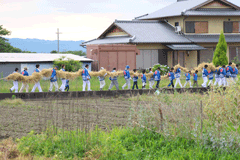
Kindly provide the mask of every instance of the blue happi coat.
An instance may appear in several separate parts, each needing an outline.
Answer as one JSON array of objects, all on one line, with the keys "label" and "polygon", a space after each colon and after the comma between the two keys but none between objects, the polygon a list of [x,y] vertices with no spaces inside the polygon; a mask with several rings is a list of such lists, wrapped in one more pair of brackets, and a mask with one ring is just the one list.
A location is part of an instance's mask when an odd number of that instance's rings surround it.
[{"label": "blue happi coat", "polygon": [[22,72],[23,77],[24,76],[29,76],[28,72],[25,70]]},{"label": "blue happi coat", "polygon": [[124,77],[125,79],[129,79],[130,77],[130,72],[128,70],[124,70],[123,73],[124,73]]},{"label": "blue happi coat", "polygon": [[90,80],[90,76],[87,68],[84,68],[82,72],[82,77],[83,81],[88,81],[89,78]]},{"label": "blue happi coat", "polygon": [[213,72],[211,71],[209,71],[209,80],[213,80]]},{"label": "blue happi coat", "polygon": [[193,77],[194,81],[197,81],[198,77],[199,76],[195,73],[194,72]]},{"label": "blue happi coat", "polygon": [[207,69],[204,68],[202,73],[202,77],[207,77],[208,76],[208,72]]},{"label": "blue happi coat", "polygon": [[154,73],[154,77],[155,81],[159,81],[161,78],[160,71],[156,70]]},{"label": "blue happi coat", "polygon": [[168,75],[170,81],[174,80],[175,78],[174,73],[173,72],[169,72]]},{"label": "blue happi coat", "polygon": [[142,83],[146,83],[146,75],[144,74],[142,74],[141,79],[142,79]]},{"label": "blue happi coat", "polygon": [[189,81],[190,79],[190,74],[188,73],[185,74],[186,77],[186,81]]},{"label": "blue happi coat", "polygon": [[[109,80],[114,81],[112,80],[117,80],[117,76],[113,77],[109,77]],[[112,73],[113,71],[113,73],[117,71],[113,70]]]},{"label": "blue happi coat", "polygon": [[219,70],[220,72],[220,76],[218,77],[223,78],[226,76],[226,70],[225,69],[221,67]]},{"label": "blue happi coat", "polygon": [[56,82],[57,80],[56,74],[56,70],[54,69],[52,69],[52,73],[50,81],[52,82]]},{"label": "blue happi coat", "polygon": [[182,69],[178,68],[175,73],[176,78],[180,78],[181,76],[181,70]]},{"label": "blue happi coat", "polygon": [[226,71],[226,76],[227,78],[231,77],[231,75],[233,72],[233,70],[231,66],[227,66]]}]

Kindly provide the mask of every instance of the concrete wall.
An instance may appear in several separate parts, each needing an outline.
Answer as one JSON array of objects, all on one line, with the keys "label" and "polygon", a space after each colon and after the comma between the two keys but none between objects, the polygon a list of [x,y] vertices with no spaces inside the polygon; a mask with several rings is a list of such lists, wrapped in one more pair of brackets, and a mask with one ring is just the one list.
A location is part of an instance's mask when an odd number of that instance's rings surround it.
[{"label": "concrete wall", "polygon": [[8,75],[13,73],[15,70],[15,68],[18,68],[20,72],[21,66],[21,64],[19,63],[0,63],[0,73],[3,73],[3,77],[7,77]]},{"label": "concrete wall", "polygon": [[179,27],[180,25],[183,30],[184,24],[183,26],[183,21],[184,17],[180,16],[177,17],[173,17],[167,18],[168,22],[172,25],[175,26],[175,22],[179,22]]},{"label": "concrete wall", "polygon": [[197,67],[197,51],[191,51],[187,52],[189,53],[188,55],[186,51],[186,57],[185,55],[186,60],[185,64],[186,68],[190,69],[191,70],[196,67]]},{"label": "concrete wall", "polygon": [[168,66],[171,67],[172,67],[173,61],[173,51],[168,51]]}]

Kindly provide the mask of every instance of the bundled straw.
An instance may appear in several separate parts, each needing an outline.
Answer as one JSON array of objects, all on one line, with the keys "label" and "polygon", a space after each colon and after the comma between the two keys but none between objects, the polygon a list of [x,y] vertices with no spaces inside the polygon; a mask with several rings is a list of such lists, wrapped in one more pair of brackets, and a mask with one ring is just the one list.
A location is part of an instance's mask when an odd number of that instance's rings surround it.
[{"label": "bundled straw", "polygon": [[[35,83],[41,80],[42,77],[50,77],[52,73],[52,68],[48,69],[44,69],[40,72],[35,72],[30,76],[24,76],[18,73],[14,73],[3,79],[10,80],[16,80],[20,82],[31,83]],[[76,72],[66,72],[59,70],[61,71],[56,71],[56,75],[58,78],[73,79],[82,76],[82,69],[80,69]],[[124,75],[122,70],[115,72],[109,72],[104,69],[97,72],[89,72],[89,75],[93,77],[102,76],[104,76],[107,72],[107,76],[111,77],[120,76],[124,76]],[[196,69],[197,70],[200,72],[202,71],[205,65],[208,65],[207,71],[214,71],[219,68],[221,67],[216,67],[212,64],[214,63],[206,63],[204,62],[200,64],[191,71],[191,74],[195,73]],[[188,69],[183,67],[178,64],[175,66],[174,67],[174,71],[176,71],[179,67],[182,71],[186,72],[190,71]],[[138,77],[142,75],[141,73],[135,73],[132,71],[130,71],[130,75],[133,76],[138,76]],[[146,76],[147,77],[149,78],[153,76],[153,73],[147,73]],[[168,75],[166,75],[161,77],[164,79],[168,78]],[[236,65],[234,62],[231,66],[234,68]]]},{"label": "bundled straw", "polygon": [[186,72],[190,71],[188,69],[183,67],[178,64],[174,67],[174,72],[176,72],[176,71],[179,67],[182,71]]},{"label": "bundled straw", "polygon": [[40,72],[43,77],[50,77],[52,73],[52,68],[48,69],[44,69]]},{"label": "bundled straw", "polygon": [[18,73],[14,73],[12,74],[11,74],[7,77],[4,79],[9,80],[13,80],[16,81],[14,80],[20,81],[24,81],[25,80],[24,76]]}]

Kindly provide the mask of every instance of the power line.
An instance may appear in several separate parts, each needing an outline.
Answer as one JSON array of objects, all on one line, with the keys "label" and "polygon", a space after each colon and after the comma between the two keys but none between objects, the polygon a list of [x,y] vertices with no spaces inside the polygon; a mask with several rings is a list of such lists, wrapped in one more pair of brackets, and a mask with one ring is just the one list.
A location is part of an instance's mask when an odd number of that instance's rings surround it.
[{"label": "power line", "polygon": [[59,33],[59,28],[57,28],[57,32],[56,32],[58,40],[58,54],[59,52],[59,34],[63,34],[60,32]]}]

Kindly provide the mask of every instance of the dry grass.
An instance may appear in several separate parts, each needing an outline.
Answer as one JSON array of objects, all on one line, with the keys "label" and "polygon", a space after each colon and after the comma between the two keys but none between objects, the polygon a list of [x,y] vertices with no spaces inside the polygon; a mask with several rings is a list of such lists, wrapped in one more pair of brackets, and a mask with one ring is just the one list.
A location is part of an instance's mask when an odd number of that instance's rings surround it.
[{"label": "dry grass", "polygon": [[25,102],[21,99],[3,99],[5,100],[1,100],[0,103],[1,106],[20,106],[25,104]]},{"label": "dry grass", "polygon": [[13,138],[11,138],[3,140],[0,144],[0,159],[5,160],[9,159],[13,159],[17,158],[20,154],[17,148],[17,144],[11,139]]}]

